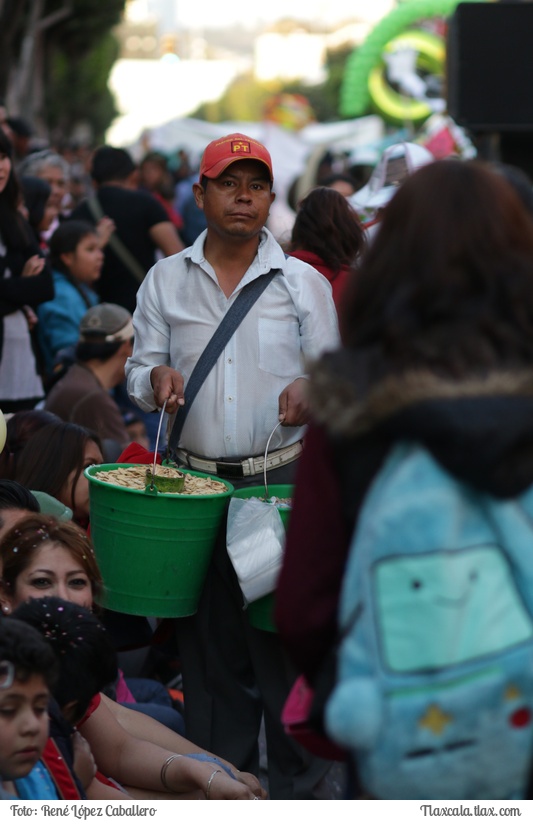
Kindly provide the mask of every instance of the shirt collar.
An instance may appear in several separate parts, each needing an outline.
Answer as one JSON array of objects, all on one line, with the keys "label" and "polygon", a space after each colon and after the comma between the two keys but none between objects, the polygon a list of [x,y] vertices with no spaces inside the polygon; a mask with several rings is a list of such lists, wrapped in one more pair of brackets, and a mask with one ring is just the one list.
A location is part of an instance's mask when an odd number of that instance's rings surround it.
[{"label": "shirt collar", "polygon": [[[268,229],[262,228],[260,235],[260,240],[256,257],[251,266],[249,272],[253,271],[254,276],[267,273],[274,269],[282,269],[285,262],[285,256],[282,249]],[[204,246],[207,233],[207,228],[198,236],[193,245],[185,251],[185,258],[194,264],[199,265],[205,260],[204,253]],[[245,276],[246,280],[250,279]]]}]

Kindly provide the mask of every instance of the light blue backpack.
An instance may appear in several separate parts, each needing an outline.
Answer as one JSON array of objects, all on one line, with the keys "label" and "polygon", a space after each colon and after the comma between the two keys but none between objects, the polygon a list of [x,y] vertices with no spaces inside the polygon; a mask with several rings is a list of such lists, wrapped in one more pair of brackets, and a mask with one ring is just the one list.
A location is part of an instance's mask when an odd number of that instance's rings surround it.
[{"label": "light blue backpack", "polygon": [[369,491],[353,538],[343,584],[340,611],[341,637],[337,683],[326,706],[326,727],[331,738],[353,752],[362,784],[368,792],[380,799],[521,799],[528,788],[533,739],[533,487],[517,499],[499,500],[453,479],[422,447],[412,444],[397,445]]}]

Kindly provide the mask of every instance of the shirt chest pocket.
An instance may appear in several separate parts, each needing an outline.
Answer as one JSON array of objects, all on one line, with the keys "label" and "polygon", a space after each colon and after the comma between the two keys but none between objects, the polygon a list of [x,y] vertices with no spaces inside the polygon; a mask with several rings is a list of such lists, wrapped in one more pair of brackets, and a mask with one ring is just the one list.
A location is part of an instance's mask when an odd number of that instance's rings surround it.
[{"label": "shirt chest pocket", "polygon": [[275,320],[263,318],[259,318],[258,329],[259,368],[264,371],[281,377],[298,376],[302,371],[302,361],[300,347],[299,325],[297,321],[289,320]]}]

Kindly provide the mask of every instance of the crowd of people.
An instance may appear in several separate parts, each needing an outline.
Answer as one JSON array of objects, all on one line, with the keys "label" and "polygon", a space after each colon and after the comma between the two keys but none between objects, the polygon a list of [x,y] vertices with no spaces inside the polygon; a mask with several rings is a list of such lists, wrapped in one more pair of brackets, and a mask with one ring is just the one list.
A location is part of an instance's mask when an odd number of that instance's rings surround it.
[{"label": "crowd of people", "polygon": [[[97,147],[71,189],[72,165],[53,149],[23,152],[0,127],[0,408],[6,419],[6,443],[0,454],[0,780],[2,797],[26,799],[323,799],[337,797],[327,779],[337,758],[343,775],[343,798],[387,798],[388,785],[374,780],[361,753],[374,740],[365,726],[362,746],[350,744],[351,703],[333,703],[342,642],[355,626],[344,585],[352,544],[377,482],[399,444],[419,444],[470,498],[477,491],[507,501],[526,494],[533,480],[528,454],[532,450],[530,368],[533,346],[533,221],[530,180],[501,164],[457,159],[436,160],[414,143],[389,147],[365,188],[337,175],[317,182],[295,207],[293,234],[283,248],[268,228],[269,210],[276,196],[273,160],[263,144],[239,132],[216,138],[205,148],[197,174],[185,164],[179,181],[162,153],[149,152],[138,166],[125,148]],[[215,476],[241,489],[281,484],[295,487],[285,549],[275,596],[275,632],[254,625],[226,543],[226,518],[221,522],[196,613],[169,621],[112,612],[101,607],[104,584],[92,543],[89,482],[83,471],[92,464],[154,461],[154,435],[162,407],[168,415],[168,457],[183,469]],[[149,647],[161,626],[166,630],[166,663],[177,668],[183,691],[178,701],[156,665],[124,673],[127,649]],[[418,720],[409,745],[418,769],[438,734]],[[287,706],[301,698],[299,735],[287,722]],[[360,640],[347,657],[360,678],[363,667]],[[147,552],[146,564],[157,564],[157,522],[152,523],[154,551]],[[450,724],[454,713],[439,694],[437,709]],[[450,797],[462,797],[461,784],[451,784]],[[266,741],[266,763],[261,763],[260,740]]]}]

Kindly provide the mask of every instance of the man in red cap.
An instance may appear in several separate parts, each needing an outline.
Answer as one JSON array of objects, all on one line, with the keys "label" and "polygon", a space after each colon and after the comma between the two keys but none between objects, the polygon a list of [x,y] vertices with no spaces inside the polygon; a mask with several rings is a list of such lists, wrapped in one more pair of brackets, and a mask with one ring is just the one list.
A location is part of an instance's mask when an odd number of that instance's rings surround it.
[{"label": "man in red cap", "polygon": [[[203,153],[198,182],[192,186],[197,205],[204,211],[207,227],[191,247],[154,265],[140,288],[134,317],[135,349],[127,365],[128,391],[133,400],[147,411],[166,404],[168,413],[189,411],[172,455],[183,466],[227,479],[236,487],[263,485],[264,452],[274,428],[266,463],[269,484],[291,483],[308,416],[305,388],[306,361],[339,344],[336,314],[328,282],[309,265],[288,257],[265,226],[274,197],[272,160],[265,146],[244,134],[231,134],[211,142]],[[286,659],[276,634],[253,628],[248,621],[244,598],[226,549],[225,533],[217,543],[196,616],[176,620],[184,683],[187,737],[256,775],[259,768],[258,737],[262,715],[265,719],[270,796],[279,799],[316,797],[315,788],[329,765],[304,750],[285,734],[280,721],[281,709],[296,675]],[[265,286],[232,334],[215,363],[207,372],[194,400],[183,407],[194,368],[215,330],[247,287]]]}]

